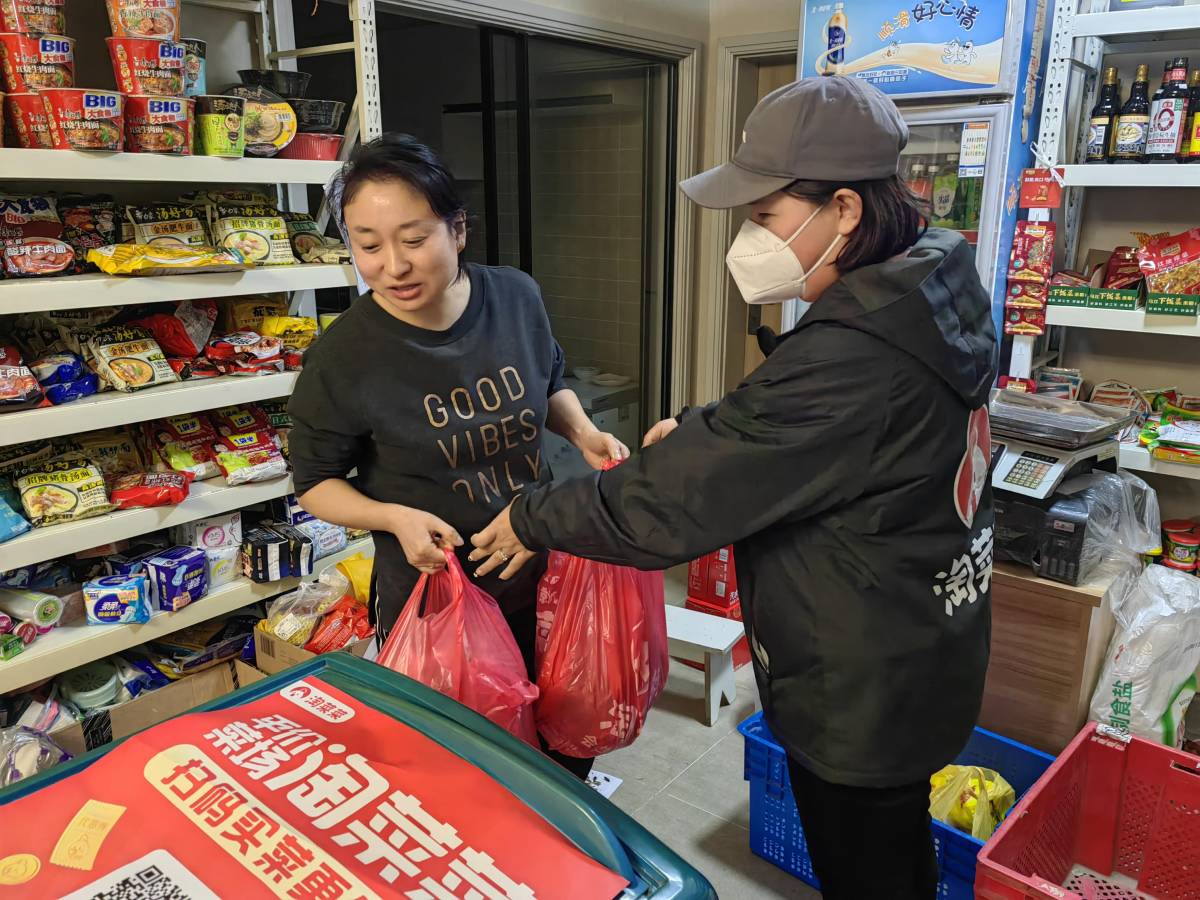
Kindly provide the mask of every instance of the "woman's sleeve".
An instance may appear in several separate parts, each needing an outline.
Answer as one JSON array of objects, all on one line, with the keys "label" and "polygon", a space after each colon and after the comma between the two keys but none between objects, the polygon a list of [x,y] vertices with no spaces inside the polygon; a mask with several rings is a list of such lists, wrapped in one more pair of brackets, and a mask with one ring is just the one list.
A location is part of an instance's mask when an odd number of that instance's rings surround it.
[{"label": "woman's sleeve", "polygon": [[289,458],[293,471],[295,492],[299,497],[323,481],[332,478],[345,478],[359,463],[368,435],[355,412],[356,406],[350,385],[345,385],[340,389],[332,383],[327,369],[317,360],[312,360],[314,364],[303,369],[287,406],[294,424],[288,438]]},{"label": "woman's sleeve", "polygon": [[886,374],[879,373],[875,340],[843,328],[822,329],[819,358],[774,359],[718,404],[692,413],[669,438],[641,452],[611,471],[549,485],[516,500],[511,521],[518,536],[529,549],[559,549],[584,557],[656,570],[678,564],[786,521],[807,518],[852,500],[863,492],[885,411]]},{"label": "woman's sleeve", "polygon": [[557,340],[552,335],[550,339],[552,346],[552,360],[547,392],[547,398],[565,389],[564,379],[565,371],[565,355]]}]

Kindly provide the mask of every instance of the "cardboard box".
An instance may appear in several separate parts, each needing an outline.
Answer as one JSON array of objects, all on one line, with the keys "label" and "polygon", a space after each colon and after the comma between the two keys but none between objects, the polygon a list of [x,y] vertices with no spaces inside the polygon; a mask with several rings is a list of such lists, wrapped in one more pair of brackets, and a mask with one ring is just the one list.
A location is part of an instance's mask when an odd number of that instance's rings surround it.
[{"label": "cardboard box", "polygon": [[[686,609],[697,611],[736,621],[742,621],[740,602],[736,601],[731,605],[709,603],[689,597],[685,604]],[[747,637],[742,637],[734,647],[732,655],[735,670],[750,662],[750,654]],[[695,669],[703,669],[703,664],[687,660],[677,660]]]},{"label": "cardboard box", "polygon": [[[275,674],[299,664],[315,658],[316,654],[291,644],[260,628],[256,628],[254,634],[257,669],[266,674]],[[343,650],[357,656],[362,657],[374,639],[373,635],[351,644]]]},{"label": "cardboard box", "polygon": [[157,690],[148,692],[117,706],[92,712],[81,722],[72,722],[52,730],[49,735],[70,754],[79,755],[94,748],[120,739],[184,713],[201,704],[225,695],[238,688],[233,661],[226,661],[203,671],[190,675]]},{"label": "cardboard box", "polygon": [[243,538],[241,514],[239,509],[233,512],[187,523],[173,527],[170,532],[172,541],[177,544],[202,548],[232,546],[240,546]]},{"label": "cardboard box", "polygon": [[1197,316],[1198,306],[1200,306],[1200,296],[1194,295],[1158,293],[1148,291],[1146,295],[1146,313],[1152,314],[1193,317]]},{"label": "cardboard box", "polygon": [[1074,307],[1087,307],[1091,288],[1087,286],[1050,285],[1048,295],[1048,305]]},{"label": "cardboard box", "polygon": [[689,597],[704,602],[726,607],[738,602],[739,598],[734,558],[731,547],[725,547],[689,564]]},{"label": "cardboard box", "polygon": [[688,593],[693,596],[701,596],[707,591],[708,567],[709,557],[705,556],[689,562]]}]

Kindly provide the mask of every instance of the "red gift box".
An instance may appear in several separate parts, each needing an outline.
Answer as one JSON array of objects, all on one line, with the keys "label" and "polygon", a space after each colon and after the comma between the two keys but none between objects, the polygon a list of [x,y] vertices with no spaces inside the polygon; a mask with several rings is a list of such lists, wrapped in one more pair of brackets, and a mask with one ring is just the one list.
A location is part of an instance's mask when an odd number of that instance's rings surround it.
[{"label": "red gift box", "polygon": [[[735,601],[730,605],[711,603],[689,597],[685,604],[686,609],[697,611],[736,621],[742,621],[742,616],[740,602]],[[750,654],[747,637],[742,637],[733,648],[732,655],[735,670],[750,662]],[[704,664],[687,660],[677,660],[691,667],[703,670]]]},{"label": "red gift box", "polygon": [[739,601],[735,564],[731,547],[724,547],[690,563],[689,568],[688,593],[689,597],[705,602],[727,607]]}]

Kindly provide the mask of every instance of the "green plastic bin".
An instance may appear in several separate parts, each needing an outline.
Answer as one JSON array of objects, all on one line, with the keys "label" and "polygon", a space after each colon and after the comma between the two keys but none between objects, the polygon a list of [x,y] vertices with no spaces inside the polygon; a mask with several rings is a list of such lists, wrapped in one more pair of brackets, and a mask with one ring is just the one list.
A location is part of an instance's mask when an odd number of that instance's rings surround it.
[{"label": "green plastic bin", "polygon": [[[707,879],[617,807],[537,751],[473,711],[411,679],[346,653],[328,653],[196,708],[197,712],[238,706],[271,693],[300,678],[314,676],[417,731],[481,769],[523,801],[589,856],[629,880],[630,884],[619,897],[661,900],[716,900],[717,896]],[[115,746],[113,742],[0,792],[0,807],[81,770]]]}]

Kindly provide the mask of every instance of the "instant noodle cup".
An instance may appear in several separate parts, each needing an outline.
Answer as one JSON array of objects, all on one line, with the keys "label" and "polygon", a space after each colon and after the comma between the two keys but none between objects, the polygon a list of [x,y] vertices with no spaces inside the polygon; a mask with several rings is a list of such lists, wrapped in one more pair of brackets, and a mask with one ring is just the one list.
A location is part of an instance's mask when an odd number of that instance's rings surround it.
[{"label": "instant noodle cup", "polygon": [[112,62],[118,88],[122,93],[176,96],[183,96],[185,49],[184,44],[174,41],[132,38],[106,38]]},{"label": "instant noodle cup", "polygon": [[56,35],[63,34],[66,29],[65,0],[0,0],[0,23],[4,31],[28,34],[47,34]]},{"label": "instant noodle cup", "polygon": [[4,87],[7,92],[26,92],[33,89],[69,87],[74,86],[74,39],[60,35],[32,35],[13,33],[0,33],[0,71],[2,71]]},{"label": "instant noodle cup", "polygon": [[127,95],[125,99],[124,118],[127,151],[138,153],[164,153],[190,156],[192,144],[194,101],[186,98],[148,95]]},{"label": "instant noodle cup", "polygon": [[236,85],[228,88],[224,93],[245,99],[245,153],[250,156],[269,157],[274,156],[291,143],[297,133],[297,120],[293,108],[277,94],[263,87],[255,85]]},{"label": "instant noodle cup", "polygon": [[206,42],[201,40],[184,38],[182,42],[185,48],[184,67],[184,94],[189,97],[196,97],[207,93],[206,80]]},{"label": "instant noodle cup", "polygon": [[123,147],[123,96],[115,92],[76,88],[63,88],[39,91],[47,113],[52,149],[68,149],[120,151]]},{"label": "instant noodle cup", "polygon": [[180,34],[180,17],[179,0],[105,0],[113,37],[152,38],[178,41]]},{"label": "instant noodle cup", "polygon": [[27,149],[48,149],[52,146],[49,131],[49,119],[44,102],[39,93],[32,92],[6,94],[4,98],[4,118],[15,137],[19,147]]},{"label": "instant noodle cup", "polygon": [[222,157],[243,157],[245,149],[244,117],[245,99],[236,96],[207,95],[196,98],[196,127],[198,152],[203,155]]}]

